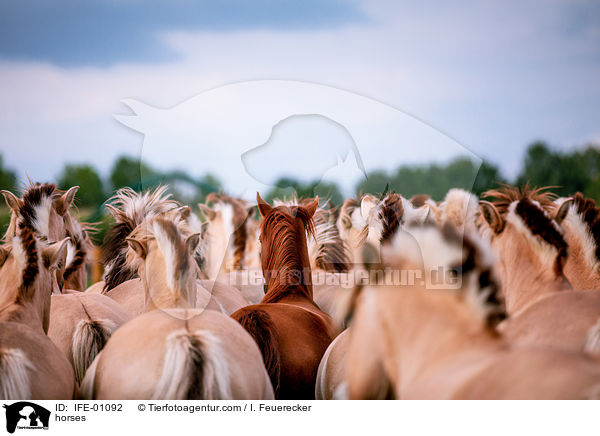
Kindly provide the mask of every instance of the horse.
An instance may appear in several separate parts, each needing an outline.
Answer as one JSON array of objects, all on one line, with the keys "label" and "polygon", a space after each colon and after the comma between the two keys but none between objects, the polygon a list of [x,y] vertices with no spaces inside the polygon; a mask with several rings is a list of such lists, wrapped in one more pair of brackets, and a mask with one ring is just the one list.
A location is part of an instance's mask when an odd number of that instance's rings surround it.
[{"label": "horse", "polygon": [[346,364],[346,356],[349,344],[350,334],[349,329],[346,329],[334,339],[325,352],[319,365],[315,390],[315,398],[318,400],[347,399]]},{"label": "horse", "polygon": [[[524,189],[520,191],[513,188],[506,187],[493,195],[500,195],[500,203],[481,202],[482,232],[490,240],[500,259],[499,266],[503,291],[507,301],[507,309],[511,317],[498,327],[508,340],[515,344],[527,346],[547,346],[575,352],[587,351],[593,353],[600,353],[600,327],[598,323],[600,316],[600,290],[573,290],[563,271],[573,252],[579,260],[579,248],[567,251],[567,245],[560,227],[571,213],[572,204],[564,201],[558,211],[550,201],[535,200],[540,190]],[[582,243],[571,238],[574,244]]]},{"label": "horse", "polygon": [[136,277],[136,273],[126,266],[126,253],[128,248],[127,237],[134,231],[136,227],[153,217],[162,215],[177,209],[180,205],[171,198],[171,194],[167,194],[167,186],[159,186],[155,190],[138,193],[128,187],[119,189],[106,203],[106,207],[116,222],[106,234],[101,249],[101,261],[105,269],[103,293],[107,293],[120,284]]},{"label": "horse", "polygon": [[31,210],[31,197],[27,196],[19,203],[14,222],[15,233],[10,237],[10,242],[0,248],[1,258],[0,281],[0,398],[5,400],[26,399],[46,399],[57,400],[73,398],[75,392],[74,373],[69,361],[47,336],[50,314],[50,294],[57,283],[55,273],[65,261],[67,243],[66,239],[50,244],[42,243],[36,233],[35,228],[31,226],[26,214]]},{"label": "horse", "polygon": [[508,313],[513,315],[538,299],[546,295],[572,289],[562,271],[568,252],[568,246],[558,223],[550,216],[549,211],[552,206],[552,197],[544,188],[534,189],[526,186],[521,189],[508,186],[484,193],[484,197],[497,199],[493,202],[481,201],[480,229],[485,238],[490,242],[500,259],[498,272],[503,291]]},{"label": "horse", "polygon": [[439,226],[429,225],[409,226],[381,248],[382,262],[389,267],[422,271],[421,277],[428,277],[440,267],[448,272],[447,278],[433,290],[420,281],[405,284],[372,284],[357,288],[357,294],[348,314],[351,318],[350,342],[346,356],[347,390],[349,399],[574,399],[597,398],[600,386],[600,362],[583,354],[539,347],[511,347],[494,328],[506,315],[494,268],[494,254],[488,245],[474,234],[461,235],[452,225]]},{"label": "horse", "polygon": [[273,399],[273,390],[258,347],[252,338],[238,323],[218,312],[198,307],[196,295],[198,265],[193,257],[199,240],[199,234],[184,235],[176,224],[167,219],[156,217],[148,222],[144,229],[137,229],[128,240],[129,248],[127,257],[147,288],[148,304],[156,309],[134,318],[116,331],[89,368],[82,383],[80,396],[89,399]]},{"label": "horse", "polygon": [[439,225],[443,225],[448,222],[455,226],[462,234],[466,231],[472,232],[477,230],[477,219],[479,212],[479,199],[473,194],[460,188],[453,188],[448,191],[443,201],[432,209],[434,211],[433,215]]},{"label": "horse", "polygon": [[331,317],[320,310],[313,300],[310,263],[305,235],[314,233],[313,217],[318,205],[318,197],[305,206],[281,206],[273,207],[264,201],[257,192],[258,210],[263,218],[260,237],[262,247],[261,254],[262,268],[266,283],[265,296],[260,304],[247,306],[230,315],[252,335],[259,346],[277,398],[286,399],[304,399],[313,398],[318,365],[325,350],[341,329]]},{"label": "horse", "polygon": [[569,255],[564,266],[564,273],[574,290],[581,290],[600,289],[600,241],[600,210],[592,199],[585,197],[582,193],[577,193],[571,197],[558,199],[554,201],[556,217],[561,217],[561,226],[564,231],[564,235],[569,247]]},{"label": "horse", "polygon": [[77,383],[81,382],[86,369],[112,332],[129,318],[125,311],[107,297],[103,295],[88,296],[83,293],[86,278],[85,265],[86,257],[91,245],[87,232],[90,226],[81,224],[72,217],[69,211],[73,204],[79,187],[75,186],[64,192],[59,190],[52,184],[36,184],[31,186],[24,192],[23,199],[19,200],[10,192],[3,194],[11,208],[20,201],[24,204],[22,209],[12,209],[15,217],[21,216],[24,222],[33,228],[40,237],[51,242],[60,237],[68,237],[67,243],[66,260],[59,278],[61,285],[60,293],[55,293],[51,296],[50,311],[50,320],[47,332],[48,336],[65,355],[74,368]]},{"label": "horse", "polygon": [[[207,248],[209,253],[207,270],[209,278],[216,278],[220,272],[224,273],[238,269],[242,269],[245,265],[245,260],[248,243],[249,232],[253,228],[252,224],[255,208],[249,205],[244,200],[221,194],[211,193],[206,196],[206,204],[199,204],[200,211],[208,222],[207,239]],[[212,202],[212,207],[207,205]]]},{"label": "horse", "polygon": [[60,293],[51,295],[50,316],[51,320],[48,331],[48,336],[52,341],[65,355],[73,367],[77,384],[81,383],[87,369],[96,356],[104,346],[114,331],[130,319],[129,313],[119,304],[105,295],[81,292]]}]

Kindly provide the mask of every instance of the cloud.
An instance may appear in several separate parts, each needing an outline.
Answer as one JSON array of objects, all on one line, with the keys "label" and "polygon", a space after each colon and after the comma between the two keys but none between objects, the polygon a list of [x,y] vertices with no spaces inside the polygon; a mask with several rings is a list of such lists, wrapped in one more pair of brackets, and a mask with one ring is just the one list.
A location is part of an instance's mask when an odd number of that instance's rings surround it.
[{"label": "cloud", "polygon": [[351,22],[363,21],[364,17],[354,3],[335,0],[305,0],[301,2],[290,0],[259,0],[250,2],[243,0],[199,1],[185,0],[173,0],[168,2],[157,0],[89,0],[84,2],[72,0],[3,0],[0,4],[0,56],[9,59],[26,59],[50,62],[62,66],[109,66],[119,62],[162,62],[176,59],[175,53],[160,42],[161,33],[178,29],[223,32],[244,29],[268,28],[282,30],[331,28]]},{"label": "cloud", "polygon": [[[410,2],[365,2],[353,4],[366,17],[361,20],[343,20],[321,26],[231,26],[226,29],[193,30],[184,26],[158,32],[159,44],[174,56],[171,60],[148,64],[127,55],[109,66],[57,66],[45,60],[0,62],[0,99],[4,108],[0,117],[0,145],[6,161],[42,180],[56,175],[65,161],[90,161],[106,172],[118,153],[138,154],[144,138],[114,121],[111,114],[127,112],[118,102],[129,97],[162,108],[172,107],[204,91],[230,83],[252,80],[281,79],[318,83],[353,92],[392,106],[414,116],[482,156],[499,163],[508,176],[516,174],[525,144],[540,138],[565,147],[580,145],[597,131],[600,96],[600,36],[597,6],[592,2],[550,0],[541,8],[537,2],[466,2],[459,8],[439,2],[427,7]],[[378,157],[381,168],[390,163],[383,157]]]}]

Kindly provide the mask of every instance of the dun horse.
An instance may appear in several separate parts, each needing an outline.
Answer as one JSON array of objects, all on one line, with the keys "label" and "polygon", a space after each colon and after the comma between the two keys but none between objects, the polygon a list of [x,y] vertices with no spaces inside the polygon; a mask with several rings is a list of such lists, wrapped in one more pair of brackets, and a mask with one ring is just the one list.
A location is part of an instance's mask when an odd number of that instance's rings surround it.
[{"label": "dun horse", "polygon": [[75,390],[73,369],[66,358],[46,335],[50,320],[50,297],[55,279],[55,272],[65,261],[67,239],[48,245],[39,241],[34,229],[24,217],[31,208],[30,198],[25,197],[20,203],[14,216],[15,234],[8,243],[0,248],[1,267],[0,272],[0,399],[69,399],[73,397]]},{"label": "dun horse", "polygon": [[391,243],[381,248],[384,264],[397,268],[420,269],[427,274],[441,266],[447,271],[453,271],[452,278],[443,289],[429,290],[421,283],[405,286],[383,285],[362,287],[356,300],[347,357],[347,376],[349,399],[385,398],[412,399],[571,399],[597,398],[600,382],[600,366],[598,361],[581,354],[537,347],[512,347],[499,337],[494,327],[504,316],[499,289],[495,282],[493,270],[493,255],[483,242],[469,237],[462,238],[452,226],[446,225],[442,230],[430,225],[423,228],[410,227],[407,232],[399,232]]},{"label": "dun horse", "polygon": [[136,260],[131,263],[146,286],[148,303],[156,309],[135,318],[117,330],[90,367],[82,384],[81,395],[89,399],[273,399],[273,391],[258,348],[248,333],[230,318],[217,312],[198,307],[197,288],[197,264],[193,256],[200,237],[196,233],[185,237],[171,220],[155,218],[129,238],[128,258]]}]

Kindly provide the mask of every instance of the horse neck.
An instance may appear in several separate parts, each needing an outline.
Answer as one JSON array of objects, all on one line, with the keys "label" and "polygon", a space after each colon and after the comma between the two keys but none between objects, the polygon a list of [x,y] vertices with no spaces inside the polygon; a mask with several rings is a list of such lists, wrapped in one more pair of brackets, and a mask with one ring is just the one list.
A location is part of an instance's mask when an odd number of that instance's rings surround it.
[{"label": "horse neck", "polygon": [[291,227],[284,230],[291,233],[286,237],[281,237],[281,242],[280,246],[271,246],[268,253],[262,253],[267,255],[266,262],[263,262],[263,274],[266,280],[266,292],[262,302],[267,303],[277,302],[285,298],[308,300],[313,301],[312,275],[308,253],[305,228],[301,225],[297,225],[292,229]]},{"label": "horse neck", "polygon": [[[493,244],[499,255],[499,275],[508,315],[512,315],[546,295],[568,289],[570,285],[562,273],[557,275],[554,270],[554,262],[556,258],[556,252],[550,247],[533,247],[531,242],[520,235],[508,234],[503,236],[502,235]],[[509,231],[508,227],[503,233]]]},{"label": "horse neck", "polygon": [[571,212],[563,223],[565,234],[569,248],[569,252],[565,266],[565,275],[569,280],[574,290],[579,290],[600,289],[600,262],[596,256],[596,243],[589,234],[586,225],[577,217],[572,217]]},{"label": "horse neck", "polygon": [[84,291],[86,288],[86,279],[85,266],[82,266],[74,273],[70,275],[64,283],[64,289],[79,291]]},{"label": "horse neck", "polygon": [[196,303],[195,298],[196,286],[197,288],[196,280],[191,280],[186,289],[180,289],[176,286],[170,283],[166,275],[166,269],[164,261],[159,253],[153,253],[156,255],[149,254],[145,262],[140,265],[139,274],[143,284],[145,293],[145,311],[147,312],[158,309],[179,308],[186,308],[195,307]]},{"label": "horse neck", "polygon": [[223,265],[228,265],[230,256],[228,248],[228,241],[231,235],[227,236],[226,233],[226,228],[221,217],[209,223],[208,234],[208,265],[207,269],[209,278],[216,278],[220,271]]},{"label": "horse neck", "polygon": [[[41,328],[46,334],[49,324],[50,298],[51,289],[47,286],[53,282],[48,273],[44,272],[42,277],[38,276],[30,286],[34,288],[29,290],[31,294],[31,298],[25,298],[19,284],[18,280],[9,278],[16,277],[22,273],[14,264],[14,268],[10,265],[5,265],[6,271],[3,267],[2,274],[9,275],[8,281],[3,280],[2,288],[3,302],[0,302],[0,321],[9,321],[21,323],[33,328]],[[15,263],[13,258],[6,261]]]},{"label": "horse neck", "polygon": [[382,342],[382,362],[391,381],[395,387],[395,392],[399,395],[413,388],[421,376],[430,370],[446,365],[450,365],[458,359],[479,360],[498,347],[498,341],[486,331],[482,321],[473,313],[474,309],[458,298],[454,290],[442,291],[413,288],[378,287],[367,289],[373,294],[366,298],[376,299],[377,310],[362,322],[378,323],[380,327],[378,332],[373,331],[372,336]]}]

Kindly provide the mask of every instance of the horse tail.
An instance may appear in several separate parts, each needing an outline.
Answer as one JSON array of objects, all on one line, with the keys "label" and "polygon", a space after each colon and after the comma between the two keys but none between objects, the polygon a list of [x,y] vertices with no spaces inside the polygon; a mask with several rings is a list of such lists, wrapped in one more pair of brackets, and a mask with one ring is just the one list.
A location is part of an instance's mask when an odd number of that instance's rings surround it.
[{"label": "horse tail", "polygon": [[586,339],[586,342],[584,346],[584,351],[589,354],[600,355],[600,318],[588,331]]},{"label": "horse tail", "polygon": [[94,320],[88,319],[81,319],[76,326],[72,339],[72,344],[71,349],[75,374],[77,383],[81,383],[85,375],[87,369],[98,354],[104,347],[106,343],[112,334],[118,327],[116,323],[108,319]]},{"label": "horse tail", "polygon": [[197,330],[192,332],[187,329],[180,329],[169,334],[166,339],[166,346],[162,371],[153,394],[153,399],[165,400],[170,399],[190,400],[201,399],[207,400],[220,399],[231,399],[230,374],[223,348],[220,340],[209,331],[205,330]]},{"label": "horse tail", "polygon": [[18,349],[0,349],[0,399],[5,400],[30,399],[31,395],[29,371],[36,371],[34,366],[22,350]]},{"label": "horse tail", "polygon": [[76,388],[76,392],[75,399],[86,400],[91,400],[96,399],[94,389],[95,385],[95,381],[98,364],[100,359],[100,355],[97,355],[96,357],[86,370],[85,375],[78,389]]},{"label": "horse tail", "polygon": [[278,340],[273,322],[269,314],[262,310],[244,310],[239,314],[234,317],[250,334],[258,345],[261,352],[266,369],[271,381],[277,399],[280,382],[281,359]]}]

